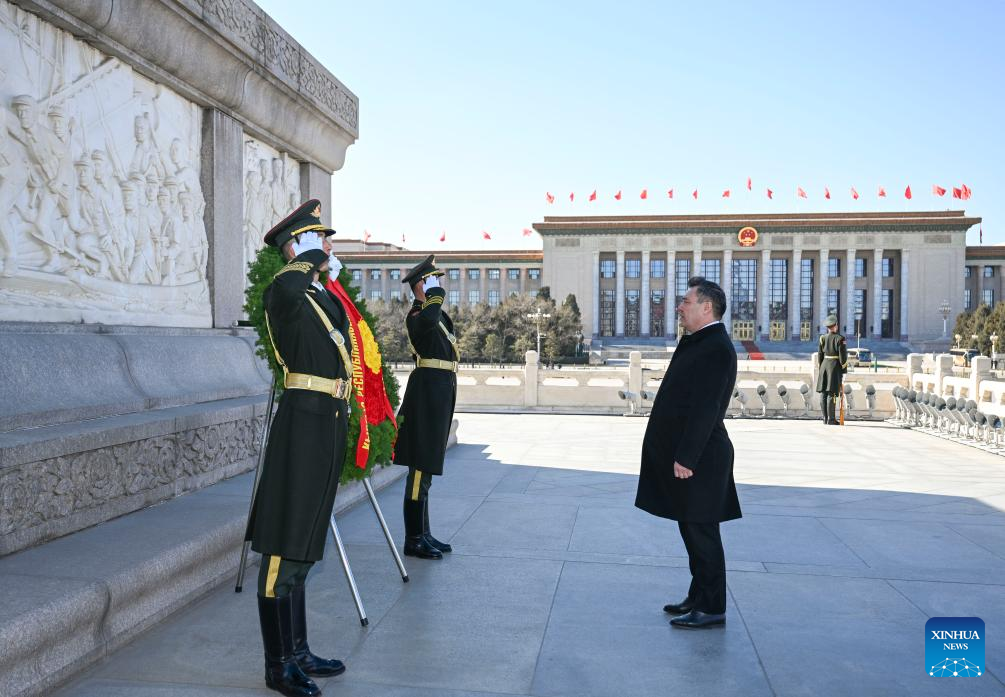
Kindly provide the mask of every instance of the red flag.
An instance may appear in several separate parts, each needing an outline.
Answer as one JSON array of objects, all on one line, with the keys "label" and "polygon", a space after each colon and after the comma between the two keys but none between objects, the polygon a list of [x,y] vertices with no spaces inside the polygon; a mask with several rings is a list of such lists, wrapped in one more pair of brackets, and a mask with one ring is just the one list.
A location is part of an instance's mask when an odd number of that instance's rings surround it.
[{"label": "red flag", "polygon": [[593,191],[588,198],[589,201],[595,201],[597,198],[597,194],[596,190],[593,190]]},{"label": "red flag", "polygon": [[524,237],[531,236],[532,232],[532,230],[524,227],[523,231],[523,235]]},{"label": "red flag", "polygon": [[403,232],[402,237],[402,244],[406,243],[405,242],[405,235]]},{"label": "red flag", "polygon": [[886,197],[887,195],[885,189],[881,186],[879,187],[878,188],[878,197]]},{"label": "red flag", "polygon": [[752,180],[749,176],[747,179],[747,188],[748,190],[752,190]]},{"label": "red flag", "polygon": [[825,187],[825,199],[831,199],[831,195],[828,187]]},{"label": "red flag", "polygon": [[693,190],[692,195],[695,200],[697,200],[699,195],[698,193],[698,189],[694,189],[696,190]]},{"label": "red flag", "polygon": [[911,187],[908,185],[905,190],[904,195],[906,199],[912,199],[912,194]]},{"label": "red flag", "polygon": [[369,240],[371,236],[369,232],[366,230],[364,230],[364,234],[363,239],[364,244]]},{"label": "red flag", "polygon": [[574,192],[570,192],[569,197],[570,202],[573,202],[574,200]]},{"label": "red flag", "polygon": [[553,204],[555,200],[555,197],[550,192],[546,192],[546,199],[548,204]]},{"label": "red flag", "polygon": [[972,192],[970,188],[965,184],[961,184],[961,188],[962,194],[961,198],[964,200],[968,200],[971,198]]},{"label": "red flag", "polygon": [[982,223],[979,227],[979,243],[982,244],[983,240]]},{"label": "red flag", "polygon": [[620,189],[614,196],[615,200],[619,200],[620,201],[622,197],[622,193]]},{"label": "red flag", "polygon": [[854,187],[851,187],[851,191],[852,197],[855,201],[856,200],[860,197],[857,191]]},{"label": "red flag", "polygon": [[352,379],[354,396],[360,410],[360,432],[356,447],[355,465],[361,469],[366,469],[370,452],[369,426],[389,420],[396,426],[394,414],[383,386],[382,365],[381,355],[370,328],[339,282],[329,278],[325,287],[339,299],[349,319],[349,337],[352,350]]},{"label": "red flag", "polygon": [[647,193],[647,189],[643,189],[640,194],[640,199],[644,199],[643,200],[647,199],[648,195]]},{"label": "red flag", "polygon": [[801,198],[807,198],[807,194],[806,193],[801,187],[797,187],[797,195]]},{"label": "red flag", "polygon": [[730,190],[728,189],[726,190],[724,190],[722,194],[722,198],[729,198],[730,196]]},{"label": "red flag", "polygon": [[669,189],[667,193],[669,199],[673,199],[674,195],[674,191],[673,189]]},{"label": "red flag", "polygon": [[932,190],[933,195],[936,195],[941,197],[945,195],[946,189],[941,187],[937,185],[933,185]]},{"label": "red flag", "polygon": [[766,190],[767,196],[769,199],[773,199],[773,193],[772,189],[768,188]]},{"label": "red flag", "polygon": [[485,240],[489,240],[491,239],[491,235],[487,232],[483,230],[482,233],[482,238]]},{"label": "red flag", "polygon": [[440,243],[441,242],[445,242],[446,236],[445,232],[444,230],[439,238]]},{"label": "red flag", "polygon": [[960,199],[962,199],[962,190],[954,186],[952,190],[953,194],[953,198]]}]

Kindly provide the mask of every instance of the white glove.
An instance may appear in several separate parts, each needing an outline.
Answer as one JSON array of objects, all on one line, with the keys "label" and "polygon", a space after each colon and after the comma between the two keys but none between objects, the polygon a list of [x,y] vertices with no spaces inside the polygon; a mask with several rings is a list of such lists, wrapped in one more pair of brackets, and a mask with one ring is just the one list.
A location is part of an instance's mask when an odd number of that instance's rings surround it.
[{"label": "white glove", "polygon": [[329,276],[333,279],[337,278],[343,266],[341,262],[334,253],[329,253]]},{"label": "white glove", "polygon": [[424,279],[423,284],[423,291],[425,292],[432,288],[440,287],[438,280],[438,276],[434,275],[430,275]]},{"label": "white glove", "polygon": [[294,241],[292,247],[294,256],[298,256],[306,251],[316,249],[323,250],[322,239],[321,235],[315,232],[306,232],[298,235]]}]

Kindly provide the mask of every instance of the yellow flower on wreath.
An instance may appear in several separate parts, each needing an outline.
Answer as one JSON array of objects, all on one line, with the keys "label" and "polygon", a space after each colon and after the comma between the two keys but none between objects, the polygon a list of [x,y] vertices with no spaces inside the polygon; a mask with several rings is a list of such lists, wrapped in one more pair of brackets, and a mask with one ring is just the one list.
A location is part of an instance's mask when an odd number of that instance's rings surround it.
[{"label": "yellow flower on wreath", "polygon": [[358,324],[360,336],[362,342],[365,362],[372,373],[377,374],[381,369],[382,362],[380,352],[371,330],[364,319],[360,319]]}]

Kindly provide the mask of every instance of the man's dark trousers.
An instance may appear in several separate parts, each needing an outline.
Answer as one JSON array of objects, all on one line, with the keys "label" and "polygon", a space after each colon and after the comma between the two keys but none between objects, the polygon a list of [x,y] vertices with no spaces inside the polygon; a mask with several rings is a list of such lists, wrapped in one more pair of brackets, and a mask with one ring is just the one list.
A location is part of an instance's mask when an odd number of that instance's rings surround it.
[{"label": "man's dark trousers", "polygon": [[692,578],[688,596],[696,609],[709,614],[724,614],[726,610],[726,573],[724,555],[720,534],[720,526],[718,522],[710,523],[688,522],[678,522],[680,532],[689,557],[689,566]]}]

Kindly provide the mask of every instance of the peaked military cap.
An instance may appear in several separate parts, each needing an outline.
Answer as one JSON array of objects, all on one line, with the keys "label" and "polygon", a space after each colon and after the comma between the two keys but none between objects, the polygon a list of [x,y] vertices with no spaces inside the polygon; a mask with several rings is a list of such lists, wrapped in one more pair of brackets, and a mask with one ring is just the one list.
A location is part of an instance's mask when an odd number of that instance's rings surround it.
[{"label": "peaked military cap", "polygon": [[307,232],[319,232],[326,236],[336,234],[334,230],[322,224],[320,218],[321,208],[319,199],[311,199],[298,207],[289,215],[267,232],[263,241],[268,245],[280,248],[298,235]]},{"label": "peaked military cap", "polygon": [[402,283],[406,283],[410,286],[431,275],[442,276],[444,272],[436,268],[434,262],[435,255],[431,254],[422,261],[407,272],[402,279]]},{"label": "peaked military cap", "polygon": [[838,323],[838,319],[836,315],[832,314],[826,317],[825,324],[826,327],[836,326]]}]

